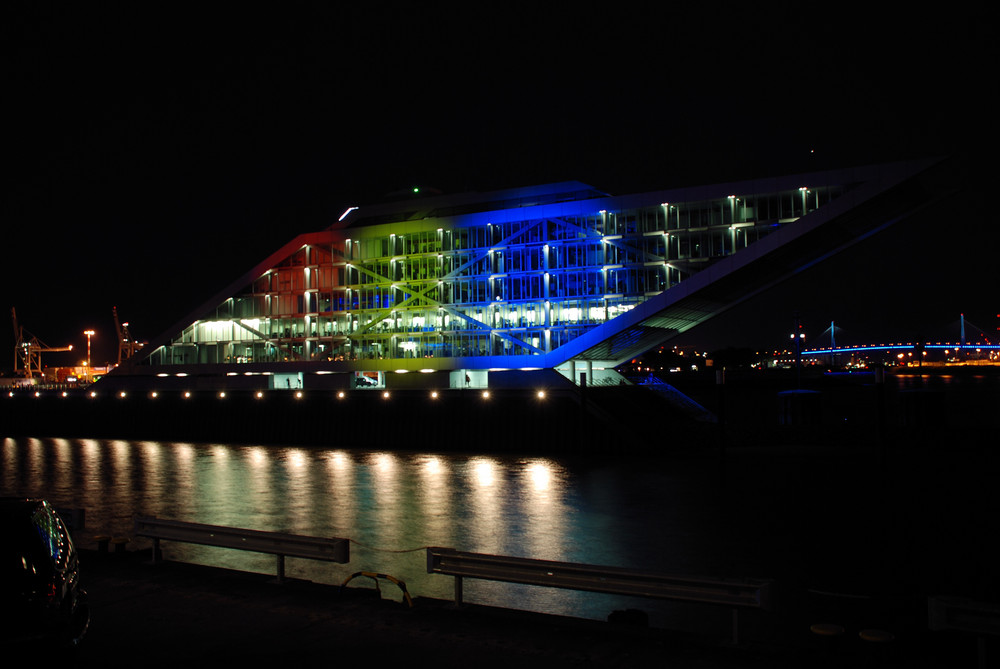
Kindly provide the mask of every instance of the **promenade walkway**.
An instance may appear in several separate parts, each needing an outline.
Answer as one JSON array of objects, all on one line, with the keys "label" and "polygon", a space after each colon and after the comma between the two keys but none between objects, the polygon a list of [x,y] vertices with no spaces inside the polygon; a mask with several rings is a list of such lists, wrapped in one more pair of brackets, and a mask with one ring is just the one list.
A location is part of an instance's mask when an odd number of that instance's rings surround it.
[{"label": "promenade walkway", "polygon": [[942,648],[887,646],[880,648],[847,637],[838,648],[804,629],[779,643],[763,643],[750,639],[736,647],[719,640],[719,629],[702,635],[467,605],[459,609],[449,602],[416,598],[408,608],[396,587],[386,583],[381,598],[371,588],[346,588],[293,580],[280,585],[270,576],[171,562],[151,564],[148,550],[106,555],[84,548],[81,554],[93,611],[90,633],[71,661],[76,666],[196,666],[206,662],[260,666],[307,661],[342,666],[417,666],[428,663],[438,667],[514,668],[541,667],[727,667],[894,666],[919,657],[919,666],[976,666],[971,644],[967,656],[955,657]]}]

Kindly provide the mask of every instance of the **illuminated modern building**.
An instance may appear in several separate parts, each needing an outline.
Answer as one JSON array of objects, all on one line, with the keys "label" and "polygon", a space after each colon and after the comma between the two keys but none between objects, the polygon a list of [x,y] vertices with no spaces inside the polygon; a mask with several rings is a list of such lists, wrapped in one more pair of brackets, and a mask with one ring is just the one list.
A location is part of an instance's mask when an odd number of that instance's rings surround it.
[{"label": "illuminated modern building", "polygon": [[622,196],[610,196],[582,183],[566,182],[497,192],[420,197],[369,206],[350,206],[328,229],[298,235],[145,348],[142,356],[107,378],[201,379],[203,384],[355,388],[423,384],[444,387],[486,387],[525,384],[528,377],[545,377],[548,384],[617,385],[624,382],[615,367],[901,217],[924,200],[910,197],[922,174],[937,164],[929,161],[858,168]]}]

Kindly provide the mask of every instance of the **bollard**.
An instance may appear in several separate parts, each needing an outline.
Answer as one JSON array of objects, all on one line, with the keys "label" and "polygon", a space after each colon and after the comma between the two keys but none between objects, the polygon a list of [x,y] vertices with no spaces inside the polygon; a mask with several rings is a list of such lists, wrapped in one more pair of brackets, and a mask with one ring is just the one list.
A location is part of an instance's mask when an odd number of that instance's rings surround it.
[{"label": "bollard", "polygon": [[864,642],[865,652],[869,659],[879,664],[888,666],[893,659],[893,652],[895,636],[890,632],[879,629],[864,629],[859,632],[859,638]]},{"label": "bollard", "polygon": [[829,623],[818,623],[810,626],[810,631],[818,641],[821,649],[827,657],[836,655],[840,653],[843,637],[846,629],[841,625]]}]

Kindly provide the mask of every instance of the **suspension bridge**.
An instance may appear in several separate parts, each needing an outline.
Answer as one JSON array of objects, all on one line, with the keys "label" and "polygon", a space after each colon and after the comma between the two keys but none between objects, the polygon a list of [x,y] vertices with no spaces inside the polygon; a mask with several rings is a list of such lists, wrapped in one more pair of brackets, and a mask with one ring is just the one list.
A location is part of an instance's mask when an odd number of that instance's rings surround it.
[{"label": "suspension bridge", "polygon": [[[957,324],[957,332],[944,333],[946,338],[901,341],[875,344],[871,343],[861,344],[838,345],[836,340],[837,332],[842,330],[834,322],[818,337],[819,341],[829,338],[829,345],[802,349],[801,355],[826,355],[846,353],[883,352],[911,352],[916,351],[921,352],[936,351],[945,355],[977,353],[995,354],[1000,352],[1000,327],[996,335],[991,335],[981,328],[967,321],[962,313]],[[954,330],[955,324],[949,328]]]}]

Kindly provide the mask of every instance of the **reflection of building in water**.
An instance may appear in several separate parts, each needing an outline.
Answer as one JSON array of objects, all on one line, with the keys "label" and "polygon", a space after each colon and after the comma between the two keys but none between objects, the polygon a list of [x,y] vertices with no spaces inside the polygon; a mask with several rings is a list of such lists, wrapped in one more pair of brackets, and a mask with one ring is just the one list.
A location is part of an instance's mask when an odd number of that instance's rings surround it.
[{"label": "reflection of building in water", "polygon": [[[929,166],[908,163],[612,197],[582,183],[567,182],[496,192],[419,198],[347,209],[327,230],[299,235],[147,346],[144,359],[111,376],[167,379],[188,373],[230,384],[253,375],[295,375],[290,387],[380,387],[410,383],[417,372],[433,373],[453,387],[485,387],[500,383],[505,371],[562,377],[578,384],[616,384],[623,380],[613,369],[826,254],[885,224],[904,204],[884,201],[887,193]],[[868,205],[882,197],[880,210]],[[414,373],[407,382],[397,373]]]}]

